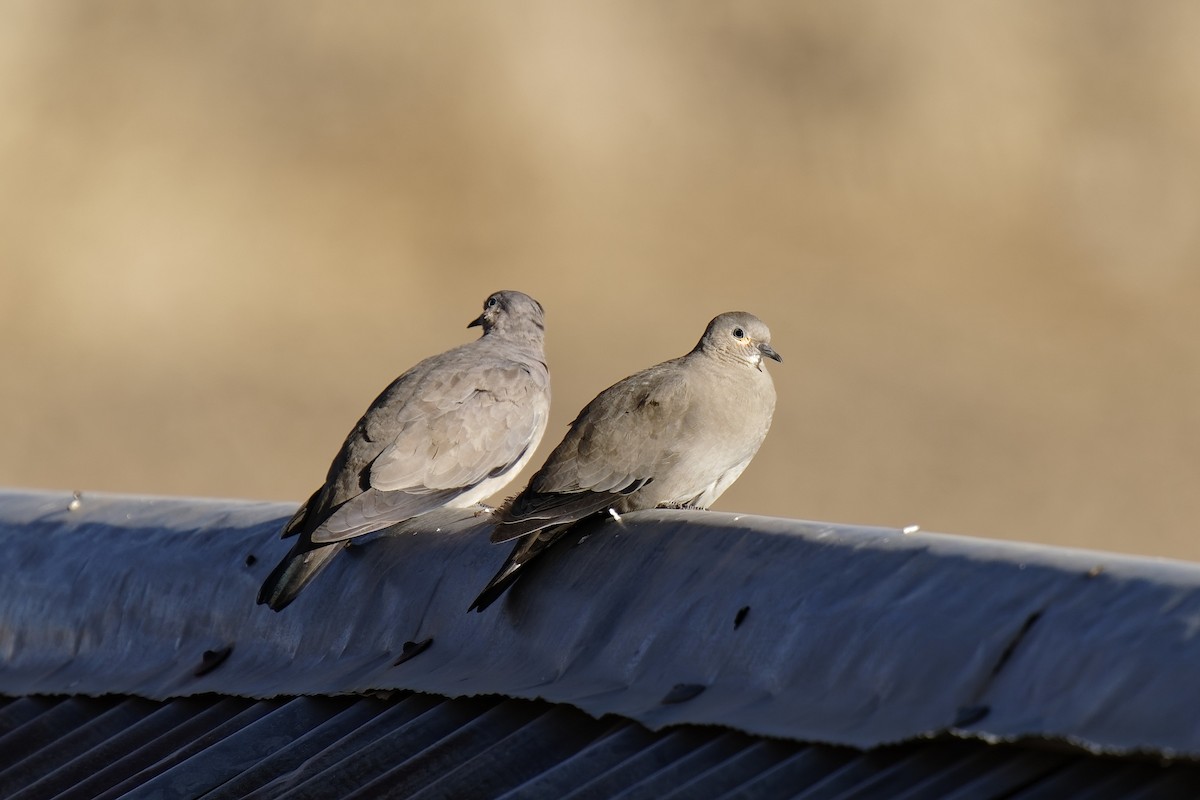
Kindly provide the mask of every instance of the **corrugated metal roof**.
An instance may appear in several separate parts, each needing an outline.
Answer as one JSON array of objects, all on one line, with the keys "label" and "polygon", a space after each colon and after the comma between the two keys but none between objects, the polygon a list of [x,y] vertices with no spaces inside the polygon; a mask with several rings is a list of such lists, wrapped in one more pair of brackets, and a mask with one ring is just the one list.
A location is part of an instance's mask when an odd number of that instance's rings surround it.
[{"label": "corrugated metal roof", "polygon": [[260,580],[287,547],[276,535],[292,507],[275,504],[130,497],[0,492],[0,694],[18,698],[0,702],[0,797],[492,797],[1200,797],[1200,767],[1160,759],[1200,756],[1200,702],[1189,689],[1200,666],[1200,566],[1164,560],[716,513],[654,511],[594,525],[546,557],[505,599],[480,616],[465,609],[506,553],[488,543],[486,524],[470,515],[444,515],[356,544],[280,615],[253,603]]},{"label": "corrugated metal roof", "polygon": [[[1186,690],[1200,670],[1200,568],[1193,564],[944,536],[705,512],[652,511],[591,525],[585,542],[555,548],[503,601],[482,614],[466,614],[466,607],[506,554],[488,543],[486,523],[472,517],[435,519],[352,547],[280,615],[254,603],[259,582],[288,545],[276,535],[290,505],[86,495],[72,512],[67,494],[8,492],[0,501],[0,694],[132,694],[157,700],[208,692],[257,698],[401,689],[452,697],[490,694],[571,704],[596,716],[617,713],[655,729],[674,724],[717,724],[754,734],[865,747],[947,732],[999,740],[1029,736],[1065,740],[1098,751],[1200,756],[1200,699]],[[407,645],[429,641],[429,649],[397,665]]]},{"label": "corrugated metal roof", "polygon": [[763,739],[720,728],[685,726],[655,733],[632,721],[611,717],[598,720],[567,706],[490,697],[447,699],[401,691],[390,697],[309,697],[257,700],[206,695],[160,702],[128,697],[25,697],[0,703],[0,793],[9,800],[139,797],[170,798],[274,798],[387,797],[420,798],[722,798],[934,798],[1191,797],[1200,785],[1200,767],[1102,758],[1081,752],[1054,751],[949,739],[916,742],[863,753],[850,748]]}]

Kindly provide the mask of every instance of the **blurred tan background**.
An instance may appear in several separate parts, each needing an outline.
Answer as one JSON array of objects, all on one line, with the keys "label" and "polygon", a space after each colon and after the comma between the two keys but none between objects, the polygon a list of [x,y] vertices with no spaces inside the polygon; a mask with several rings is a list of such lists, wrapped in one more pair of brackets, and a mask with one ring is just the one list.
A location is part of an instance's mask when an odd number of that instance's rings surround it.
[{"label": "blurred tan background", "polygon": [[757,460],[716,507],[761,514],[900,526],[1200,559],[1200,5],[1189,3],[788,3],[342,2],[0,2],[0,360],[0,486],[300,500],[318,485],[343,436],[379,390],[418,359],[473,337],[465,328],[490,290],[518,287],[546,305],[556,411],[536,466],[588,398],[623,375],[689,350],[715,312],[744,308],[767,320],[786,363],[771,366],[780,395],[774,427]]}]

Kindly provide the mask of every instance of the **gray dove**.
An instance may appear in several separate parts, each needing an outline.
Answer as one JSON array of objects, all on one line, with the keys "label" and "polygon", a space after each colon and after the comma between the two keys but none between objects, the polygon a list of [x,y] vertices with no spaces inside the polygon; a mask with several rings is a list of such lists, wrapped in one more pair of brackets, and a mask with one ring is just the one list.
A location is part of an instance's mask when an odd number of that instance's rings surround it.
[{"label": "gray dove", "polygon": [[350,540],[441,508],[468,508],[503,488],[528,463],[546,428],[550,399],[549,376],[544,354],[544,315],[542,306],[530,296],[514,291],[499,291],[486,298],[482,314],[467,326],[482,326],[483,334],[476,340],[426,359],[407,371],[381,393],[351,431],[331,464],[325,482],[283,527],[282,538],[298,536],[296,544],[264,582],[257,599],[278,612],[288,604]]},{"label": "gray dove", "polygon": [[741,474],[761,446],[770,425],[776,398],[772,380],[763,365],[764,357],[783,361],[770,344],[770,333],[763,321],[745,312],[728,312],[713,318],[694,350],[683,356],[657,365],[629,377],[604,390],[582,410],[563,439],[524,490],[500,508],[492,542],[520,539],[503,566],[469,608],[480,612],[498,598],[520,575],[523,568],[562,536],[569,526],[589,515],[606,511],[615,514],[656,507],[708,508]]}]

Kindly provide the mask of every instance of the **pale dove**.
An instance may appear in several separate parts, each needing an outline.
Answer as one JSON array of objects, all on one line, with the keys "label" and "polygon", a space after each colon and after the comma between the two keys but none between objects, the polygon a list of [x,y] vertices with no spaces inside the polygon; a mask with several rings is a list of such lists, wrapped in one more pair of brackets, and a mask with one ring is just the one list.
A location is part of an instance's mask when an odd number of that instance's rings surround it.
[{"label": "pale dove", "polygon": [[394,525],[439,508],[468,508],[503,488],[528,462],[545,431],[550,401],[549,374],[545,363],[543,309],[535,299],[516,291],[499,291],[487,298],[482,314],[467,327],[483,326],[481,338],[420,362],[389,385],[355,425],[330,467],[325,482],[285,525],[282,537],[300,536],[296,544],[264,582],[257,600],[278,611],[287,605],[350,539]]},{"label": "pale dove", "polygon": [[729,312],[712,319],[696,347],[688,354],[644,370],[606,389],[582,410],[563,439],[523,491],[499,509],[493,543],[520,538],[505,564],[470,607],[481,612],[520,576],[522,568],[559,538],[571,524],[595,512],[621,513],[655,507],[707,508],[736,480],[759,449],[770,426],[776,398],[772,380],[762,364],[764,357],[783,361],[770,344],[770,333],[763,321],[745,312]]}]

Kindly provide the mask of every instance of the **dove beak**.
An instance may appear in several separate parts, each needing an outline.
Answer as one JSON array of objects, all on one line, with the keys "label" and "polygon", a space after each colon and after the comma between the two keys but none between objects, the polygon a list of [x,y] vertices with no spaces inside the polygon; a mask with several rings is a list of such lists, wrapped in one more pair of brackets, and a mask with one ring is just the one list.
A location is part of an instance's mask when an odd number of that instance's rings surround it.
[{"label": "dove beak", "polygon": [[481,326],[484,324],[484,319],[485,315],[482,314],[469,323],[467,327],[469,328]]},{"label": "dove beak", "polygon": [[759,343],[757,347],[761,354],[766,357],[781,363],[783,360],[780,354],[776,351],[767,343]]}]

